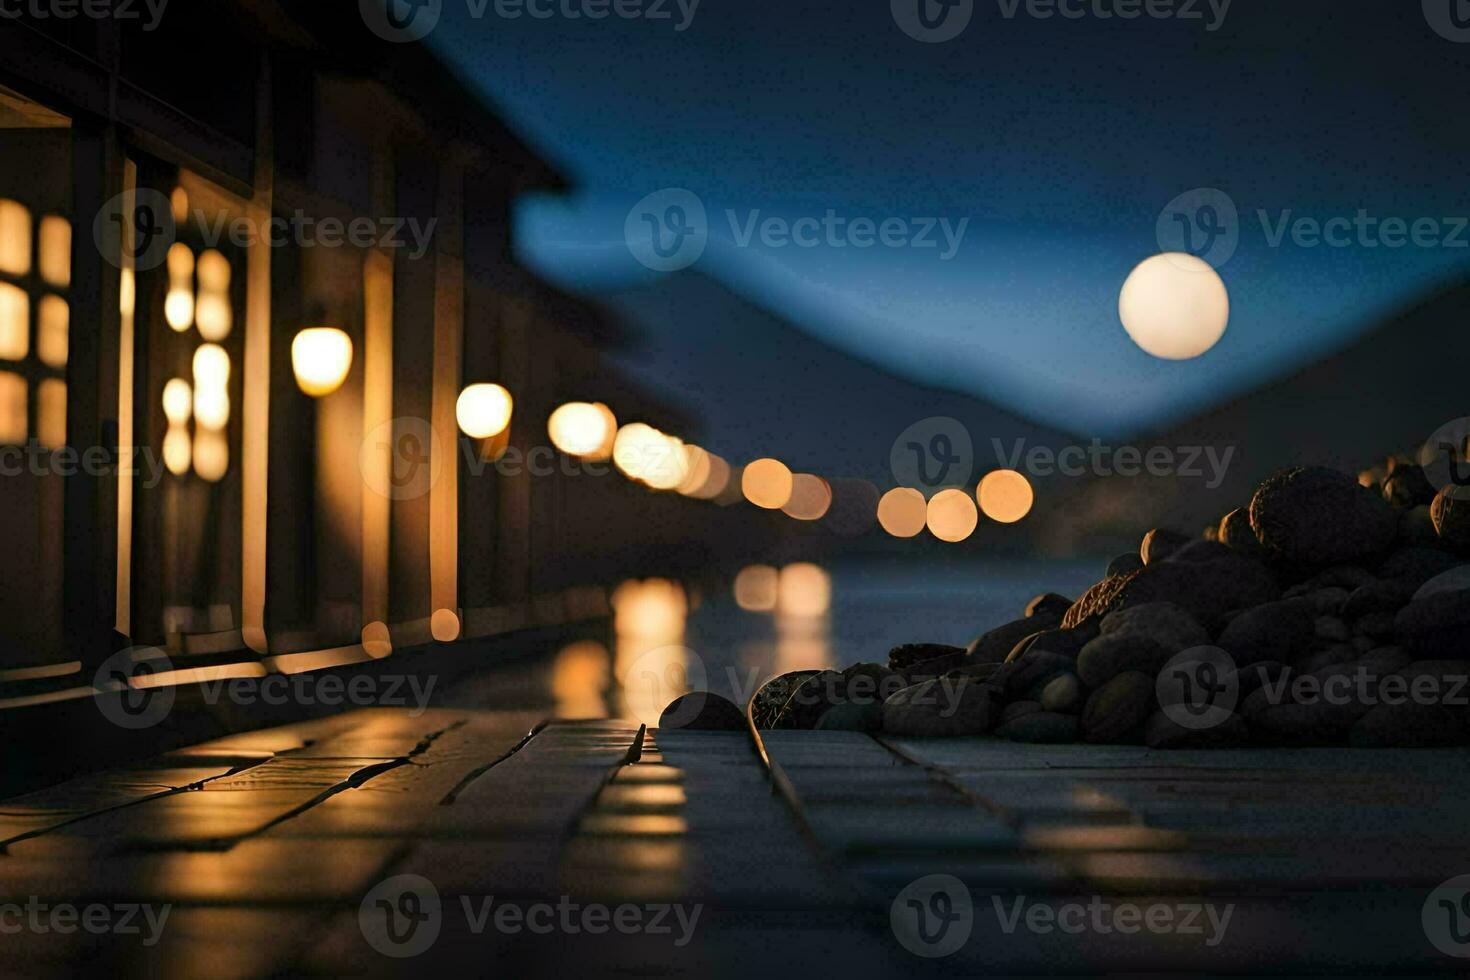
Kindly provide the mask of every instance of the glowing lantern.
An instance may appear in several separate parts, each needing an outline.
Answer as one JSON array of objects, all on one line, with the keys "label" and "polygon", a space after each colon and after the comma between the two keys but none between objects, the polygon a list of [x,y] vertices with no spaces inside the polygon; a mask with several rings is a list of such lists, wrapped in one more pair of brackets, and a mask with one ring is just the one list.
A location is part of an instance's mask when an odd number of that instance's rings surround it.
[{"label": "glowing lantern", "polygon": [[987,474],[978,486],[976,495],[980,506],[987,517],[1001,523],[1015,523],[1024,518],[1030,511],[1034,502],[1034,492],[1027,478],[1021,473],[1011,470],[999,470]]},{"label": "glowing lantern", "polygon": [[927,507],[924,497],[917,489],[899,487],[890,490],[880,499],[877,514],[880,525],[892,536],[900,538],[913,538],[923,530],[927,521]]},{"label": "glowing lantern", "polygon": [[583,402],[572,402],[558,407],[551,415],[548,421],[548,434],[553,446],[567,455],[588,458],[597,455],[614,435],[615,423],[609,424],[610,413],[605,413],[605,407]]},{"label": "glowing lantern", "polygon": [[1198,357],[1212,348],[1222,337],[1228,324],[1230,307],[1226,286],[1214,269],[1203,260],[1183,253],[1165,253],[1145,260],[1130,274],[1121,291],[1119,302],[1120,318],[1130,337],[1146,352],[1161,359],[1184,360]]},{"label": "glowing lantern", "polygon": [[461,432],[474,439],[488,439],[505,431],[509,425],[513,414],[513,398],[507,389],[498,384],[482,383],[468,386],[461,392],[456,405],[456,416]]},{"label": "glowing lantern", "polygon": [[301,330],[294,339],[292,345],[292,363],[298,386],[304,393],[312,397],[323,397],[336,391],[345,381],[352,365],[353,345],[350,337],[342,330],[331,327],[314,327]]},{"label": "glowing lantern", "polygon": [[746,499],[757,507],[770,510],[779,510],[789,502],[793,493],[794,478],[788,467],[777,459],[765,458],[750,463],[743,472],[741,486]]},{"label": "glowing lantern", "polygon": [[928,502],[926,510],[926,522],[932,534],[941,540],[953,543],[963,541],[972,535],[978,524],[978,515],[975,504],[968,493],[955,489],[947,489],[939,492]]}]

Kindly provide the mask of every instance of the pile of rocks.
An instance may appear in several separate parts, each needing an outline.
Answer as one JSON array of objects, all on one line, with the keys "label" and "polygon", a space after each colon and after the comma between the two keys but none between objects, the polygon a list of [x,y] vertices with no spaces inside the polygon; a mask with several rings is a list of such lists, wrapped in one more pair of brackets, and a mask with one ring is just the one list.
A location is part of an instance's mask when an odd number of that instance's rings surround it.
[{"label": "pile of rocks", "polygon": [[1023,742],[1143,743],[1160,748],[1257,744],[1470,745],[1470,502],[1433,489],[1421,468],[1397,460],[1381,473],[1354,478],[1325,468],[1299,468],[1280,473],[1260,484],[1251,501],[1197,539],[1159,528],[1144,536],[1139,552],[1114,559],[1103,579],[1074,601],[1052,593],[1032,600],[1020,618],[985,632],[965,649],[926,643],[897,647],[883,664],[859,664],[842,671],[803,671],[784,675],[763,686],[749,706],[757,727],[873,731],[909,736],[995,735]]}]

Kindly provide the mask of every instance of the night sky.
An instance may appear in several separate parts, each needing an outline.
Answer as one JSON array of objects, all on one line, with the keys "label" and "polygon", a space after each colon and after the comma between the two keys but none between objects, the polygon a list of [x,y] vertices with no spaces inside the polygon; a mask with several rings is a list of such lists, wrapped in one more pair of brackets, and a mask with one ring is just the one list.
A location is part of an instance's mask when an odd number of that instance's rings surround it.
[{"label": "night sky", "polygon": [[[1122,434],[1161,426],[1327,354],[1470,267],[1470,231],[1452,218],[1470,214],[1465,177],[1470,46],[1436,34],[1420,4],[1409,0],[1237,0],[1221,25],[1207,0],[1194,6],[1201,19],[1039,19],[1003,13],[1011,0],[977,0],[969,28],[947,43],[919,43],[898,28],[888,0],[702,0],[688,28],[675,0],[668,20],[470,17],[466,0],[444,0],[443,20],[428,40],[575,184],[573,195],[524,201],[517,218],[518,253],[553,283],[610,303],[658,276],[635,261],[624,240],[624,222],[635,202],[666,186],[693,190],[709,211],[709,245],[694,268],[825,342],[921,383],[966,392],[1045,424],[1080,433]],[[1193,362],[1159,362],[1135,347],[1118,323],[1116,297],[1131,268],[1162,248],[1155,225],[1171,199],[1200,186],[1221,189],[1239,210],[1238,249],[1219,269],[1232,294],[1231,327],[1217,348]],[[724,212],[738,218],[824,216],[970,219],[958,251],[946,262],[938,249],[741,246]],[[1346,247],[1271,245],[1270,234],[1289,208],[1291,218],[1436,219],[1420,238],[1445,244],[1366,247],[1352,231]],[[693,306],[685,318],[642,318],[648,366],[699,338],[708,325]]]}]

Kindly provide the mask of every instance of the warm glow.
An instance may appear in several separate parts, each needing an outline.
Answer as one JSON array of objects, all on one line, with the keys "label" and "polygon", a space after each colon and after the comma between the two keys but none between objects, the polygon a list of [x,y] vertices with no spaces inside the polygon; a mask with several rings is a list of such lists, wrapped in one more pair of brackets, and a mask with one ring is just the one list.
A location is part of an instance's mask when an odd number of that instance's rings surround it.
[{"label": "warm glow", "polygon": [[223,293],[228,289],[231,279],[231,268],[229,262],[218,250],[209,249],[199,255],[196,273],[200,292]]},{"label": "warm glow", "polygon": [[380,621],[374,621],[364,626],[361,632],[361,642],[368,655],[374,659],[382,659],[388,656],[393,650],[390,631],[387,625]]},{"label": "warm glow", "polygon": [[705,485],[709,477],[712,465],[712,455],[699,446],[689,444],[684,447],[685,458],[684,477],[680,484],[675,488],[678,493],[688,496],[692,496]]},{"label": "warm glow", "polygon": [[610,601],[614,611],[614,629],[619,636],[636,638],[663,643],[677,643],[683,636],[688,606],[686,593],[679,583],[662,579],[651,579],[644,581],[631,580],[621,583],[614,591]]},{"label": "warm glow", "polygon": [[879,502],[877,515],[880,524],[890,535],[900,538],[912,538],[923,530],[927,521],[927,505],[923,496],[917,489],[899,487],[888,491]]},{"label": "warm glow", "polygon": [[583,402],[572,402],[558,407],[551,415],[548,421],[548,434],[553,446],[567,455],[587,458],[596,456],[614,435],[613,426],[609,424],[610,413],[605,412],[605,407]]},{"label": "warm glow", "polygon": [[752,612],[769,612],[775,610],[777,602],[779,573],[774,567],[766,565],[752,565],[744,568],[737,574],[733,584],[733,593],[735,601],[741,609]]},{"label": "warm glow", "polygon": [[193,404],[193,414],[199,427],[214,430],[221,430],[228,424],[230,416],[230,402],[226,389],[220,386],[201,386],[195,388]]},{"label": "warm glow", "polygon": [[30,303],[28,294],[18,287],[7,283],[0,283],[0,359],[16,361],[23,360],[29,352],[29,321]]},{"label": "warm glow", "polygon": [[968,493],[955,489],[947,489],[939,492],[928,502],[926,517],[927,526],[932,534],[941,540],[949,542],[960,542],[972,536],[978,524],[978,513],[974,502]]},{"label": "warm glow", "polygon": [[125,267],[121,272],[119,306],[121,314],[125,317],[131,318],[135,314],[136,300],[136,280],[134,270]]},{"label": "warm glow", "polygon": [[69,355],[69,306],[65,299],[54,295],[46,295],[41,299],[38,312],[37,355],[45,365],[59,370],[66,367]]},{"label": "warm glow", "polygon": [[784,567],[779,574],[778,599],[777,605],[781,615],[800,618],[814,618],[824,616],[829,612],[831,600],[831,582],[829,574],[819,566],[809,563],[796,563]]},{"label": "warm glow", "polygon": [[186,332],[193,324],[195,310],[193,293],[186,287],[169,289],[165,302],[165,320],[175,332]]},{"label": "warm glow", "polygon": [[14,200],[0,200],[0,272],[23,277],[30,272],[32,254],[31,237],[31,216],[29,210]]},{"label": "warm glow", "polygon": [[600,719],[608,716],[605,694],[611,684],[611,668],[609,652],[603,644],[593,641],[579,641],[566,646],[556,655],[551,676],[551,692],[556,704],[556,716],[563,719]]},{"label": "warm glow", "polygon": [[1028,479],[1021,473],[1011,470],[999,470],[986,475],[980,483],[976,494],[980,507],[989,519],[1002,523],[1016,523],[1028,515],[1034,503],[1034,492]]},{"label": "warm glow", "polygon": [[821,519],[830,509],[833,498],[831,488],[825,480],[810,474],[798,474],[793,477],[793,484],[790,498],[782,511],[794,520],[813,521]]},{"label": "warm glow", "polygon": [[170,196],[170,205],[171,215],[176,225],[181,226],[185,224],[188,218],[189,198],[186,189],[181,185],[175,187]]},{"label": "warm glow", "polygon": [[170,248],[167,254],[167,269],[172,285],[188,285],[187,280],[194,275],[195,259],[193,253],[188,246],[181,242],[176,242]]},{"label": "warm glow", "polygon": [[219,341],[228,337],[233,327],[232,311],[227,296],[223,294],[201,292],[194,313],[195,322],[201,336],[207,341]]},{"label": "warm glow", "polygon": [[193,448],[193,467],[198,476],[208,482],[218,482],[227,473],[229,462],[229,448],[225,434],[217,430],[201,429],[195,432]]},{"label": "warm glow", "polygon": [[0,444],[22,444],[26,442],[28,431],[27,383],[22,376],[11,372],[0,372]]},{"label": "warm glow", "polygon": [[37,438],[42,445],[52,450],[66,445],[67,391],[66,382],[56,379],[47,379],[40,382],[37,392]]},{"label": "warm glow", "polygon": [[431,615],[431,633],[434,639],[439,642],[451,642],[459,638],[461,626],[458,615],[454,611],[447,609],[438,609]]},{"label": "warm glow", "polygon": [[513,399],[509,391],[499,384],[481,383],[470,385],[463,389],[456,403],[456,418],[461,431],[471,439],[489,439],[505,431],[510,424],[513,412]]},{"label": "warm glow", "polygon": [[171,425],[182,425],[187,423],[192,413],[193,398],[191,388],[188,382],[180,378],[172,378],[164,387],[162,403],[165,415]]},{"label": "warm glow", "polygon": [[1119,311],[1122,322],[1130,337],[1146,352],[1161,359],[1184,360],[1198,357],[1212,348],[1222,337],[1228,324],[1230,308],[1228,292],[1224,283],[1212,267],[1201,259],[1182,253],[1165,253],[1145,260],[1128,277],[1120,294]]},{"label": "warm glow", "polygon": [[732,471],[728,462],[718,455],[706,452],[705,459],[707,470],[701,483],[687,492],[688,496],[704,500],[712,500],[719,497],[729,489],[732,477]]},{"label": "warm glow", "polygon": [[192,445],[188,430],[184,425],[170,425],[163,442],[163,457],[167,470],[175,476],[182,476],[188,472],[191,463]]},{"label": "warm glow", "polygon": [[195,352],[192,363],[195,388],[216,387],[222,389],[227,385],[230,377],[231,367],[228,355],[220,346],[212,344],[202,344]]},{"label": "warm glow", "polygon": [[669,436],[643,423],[629,423],[619,430],[613,446],[613,461],[628,478],[641,481],[656,489],[670,490],[681,485],[687,474],[688,461],[682,441]]},{"label": "warm glow", "polygon": [[315,327],[301,330],[292,342],[293,367],[298,385],[303,392],[312,397],[323,397],[336,391],[344,382],[351,368],[353,357],[352,339],[342,330],[331,327]]},{"label": "warm glow", "polygon": [[742,475],[742,490],[747,500],[758,507],[771,510],[779,510],[789,502],[792,496],[794,479],[790,469],[777,459],[765,458],[749,463]]},{"label": "warm glow", "polygon": [[39,271],[44,281],[51,285],[64,288],[70,285],[71,273],[71,223],[59,215],[48,215],[41,220],[39,231]]}]

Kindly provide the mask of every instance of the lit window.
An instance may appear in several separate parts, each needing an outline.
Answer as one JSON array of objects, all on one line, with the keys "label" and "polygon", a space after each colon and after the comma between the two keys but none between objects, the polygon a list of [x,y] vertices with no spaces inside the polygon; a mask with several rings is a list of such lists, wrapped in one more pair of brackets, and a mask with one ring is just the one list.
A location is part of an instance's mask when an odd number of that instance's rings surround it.
[{"label": "lit window", "polygon": [[22,277],[30,272],[32,248],[31,242],[32,222],[29,210],[14,200],[0,200],[0,272]]},{"label": "lit window", "polygon": [[37,353],[41,361],[48,366],[59,370],[66,367],[69,354],[69,305],[63,298],[53,295],[46,295],[40,301],[37,343]]},{"label": "lit window", "polygon": [[71,269],[72,230],[69,220],[56,215],[48,215],[41,220],[39,232],[39,270],[42,277],[48,284],[64,288],[70,285]]},{"label": "lit window", "polygon": [[0,444],[16,445],[25,443],[27,438],[28,413],[27,408],[27,383],[21,375],[11,372],[0,372]]},{"label": "lit window", "polygon": [[45,379],[38,386],[37,407],[38,411],[37,438],[43,446],[52,449],[60,448],[66,444],[67,387],[65,382],[57,379]]},{"label": "lit window", "polygon": [[0,359],[16,361],[23,360],[29,352],[29,298],[25,291],[16,286],[6,283],[0,283]]}]

